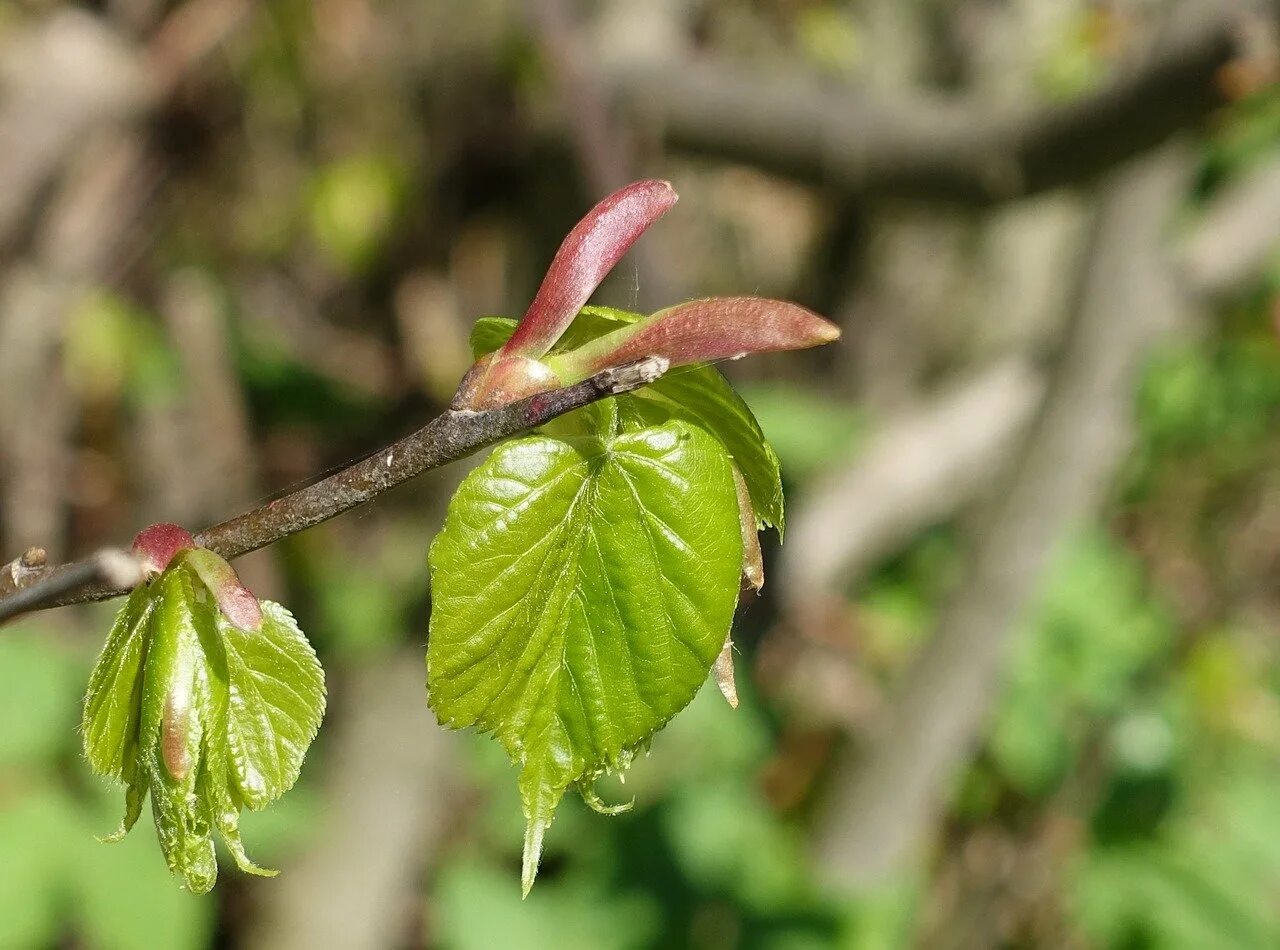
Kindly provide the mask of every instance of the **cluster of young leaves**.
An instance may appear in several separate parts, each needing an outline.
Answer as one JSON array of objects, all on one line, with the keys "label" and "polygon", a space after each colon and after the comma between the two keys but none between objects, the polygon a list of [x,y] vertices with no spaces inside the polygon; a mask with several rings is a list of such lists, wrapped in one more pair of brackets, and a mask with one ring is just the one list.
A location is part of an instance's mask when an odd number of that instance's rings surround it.
[{"label": "cluster of young leaves", "polygon": [[[521,767],[519,783],[526,823],[522,885],[526,894],[535,878],[544,834],[565,791],[575,785],[592,808],[611,814],[592,787],[601,773],[624,770],[657,730],[688,704],[711,669],[729,704],[737,706],[729,632],[742,576],[757,589],[764,583],[756,530],[784,524],[779,462],[751,412],[710,363],[751,353],[821,345],[840,336],[838,328],[796,304],[746,297],[693,300],[648,316],[583,305],[636,238],[677,201],[669,183],[651,180],[631,184],[600,201],[565,238],[523,320],[481,319],[473,335],[477,359],[453,398],[458,413],[492,410],[642,360],[663,377],[644,391],[599,401],[528,436],[502,445],[460,486],[430,555],[433,595],[428,671],[431,704],[443,724],[492,732]],[[248,859],[239,838],[239,812],[264,807],[293,785],[324,710],[324,681],[314,653],[284,607],[253,598],[226,562],[175,525],[153,525],[135,539],[134,552],[155,577],[138,588],[121,611],[92,677],[84,711],[85,752],[94,770],[126,784],[126,813],[118,838],[135,824],[148,793],[167,864],[195,892],[209,891],[217,876],[212,830],[218,830],[242,871],[271,875]]]},{"label": "cluster of young leaves", "polygon": [[[744,540],[737,480],[747,488],[748,534],[768,524],[783,530],[780,464],[748,408],[714,367],[685,367],[644,389],[596,403],[529,436],[504,443],[461,484],[431,550],[433,605],[428,660],[431,705],[443,724],[491,732],[521,767],[519,784],[527,824],[522,881],[525,892],[533,883],[544,836],[564,791],[576,785],[590,806],[608,813],[591,787],[601,773],[624,770],[657,731],[690,702],[726,644],[743,574]],[[572,350],[642,317],[616,309],[585,308],[557,349]],[[515,331],[516,321],[487,317],[476,323],[471,342],[478,358],[499,348]]]},{"label": "cluster of young leaves", "polygon": [[816,346],[838,338],[838,328],[796,304],[751,297],[697,299],[647,316],[585,305],[597,286],[639,236],[674,205],[677,196],[668,182],[649,180],[628,185],[598,203],[565,238],[522,321],[484,318],[472,333],[476,362],[461,383],[452,405],[458,411],[484,411],[586,379],[602,371],[645,359],[667,374],[640,391],[594,403],[530,436],[502,444],[458,489],[430,555],[433,601],[428,659],[429,701],[443,724],[491,732],[521,769],[519,783],[526,825],[521,886],[527,895],[536,875],[544,837],[562,795],[573,785],[595,810],[613,814],[629,806],[605,807],[593,789],[596,777],[625,770],[656,732],[689,703],[711,669],[729,704],[737,705],[729,631],[742,578],[758,589],[764,581],[756,530],[771,525],[784,529],[779,463],[749,409],[710,364],[754,353]]},{"label": "cluster of young leaves", "polygon": [[231,567],[214,553],[191,544],[156,558],[154,578],[135,589],[118,615],[90,679],[82,725],[85,754],[93,771],[126,784],[126,806],[120,830],[104,840],[118,841],[133,827],[149,794],[157,834],[169,868],[195,894],[210,891],[218,874],[212,834],[216,828],[241,870],[267,876],[276,874],[248,859],[238,833],[240,811],[262,809],[292,787],[323,715],[325,703],[324,675],[314,652],[287,609],[270,601],[257,602],[237,581]]}]

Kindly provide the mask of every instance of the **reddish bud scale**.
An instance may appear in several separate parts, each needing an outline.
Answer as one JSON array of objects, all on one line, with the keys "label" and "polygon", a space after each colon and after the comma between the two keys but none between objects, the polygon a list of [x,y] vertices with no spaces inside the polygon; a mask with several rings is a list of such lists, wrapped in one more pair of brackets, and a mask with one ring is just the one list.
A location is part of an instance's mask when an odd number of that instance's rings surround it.
[{"label": "reddish bud scale", "polygon": [[240,583],[237,574],[227,561],[211,550],[197,547],[193,536],[179,525],[166,523],[148,526],[136,535],[133,544],[133,552],[139,559],[148,575],[162,573],[177,555],[184,554],[187,564],[194,570],[216,601],[222,614],[234,625],[246,631],[261,630],[262,618],[261,607],[256,597]]},{"label": "reddish bud scale", "polygon": [[212,551],[204,548],[195,548],[185,554],[187,564],[195,571],[204,585],[212,594],[222,614],[236,627],[249,632],[255,632],[261,629],[262,623],[261,607],[256,597],[246,588],[241,585],[237,574],[227,561]]},{"label": "reddish bud scale", "polygon": [[178,525],[169,523],[160,523],[146,527],[136,535],[132,545],[132,551],[140,560],[145,571],[149,574],[157,574],[164,570],[176,554],[183,550],[195,547],[195,541],[190,533]]},{"label": "reddish bud scale", "polygon": [[728,297],[697,300],[661,311],[640,322],[608,333],[573,351],[550,358],[549,363],[567,385],[611,367],[654,355],[667,358],[673,366],[735,358],[758,352],[802,349],[831,342],[840,337],[839,327],[797,304],[755,297]]},{"label": "reddish bud scale", "polygon": [[644,231],[676,203],[678,197],[669,182],[657,180],[641,180],[612,193],[592,208],[567,236],[558,250],[534,299],[513,335],[500,352],[505,356],[517,355],[536,359],[547,354],[598,286]]}]

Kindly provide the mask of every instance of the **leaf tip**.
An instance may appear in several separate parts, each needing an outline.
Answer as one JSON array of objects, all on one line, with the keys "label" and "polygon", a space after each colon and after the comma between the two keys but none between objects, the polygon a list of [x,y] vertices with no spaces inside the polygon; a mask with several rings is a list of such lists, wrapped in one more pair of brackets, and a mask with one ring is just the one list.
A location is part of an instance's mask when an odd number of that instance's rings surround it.
[{"label": "leaf tip", "polygon": [[[630,801],[611,805],[606,804],[597,793],[591,780],[585,779],[578,782],[578,790],[585,803],[590,809],[598,814],[606,816],[615,816],[623,814],[632,810],[635,803],[634,795]],[[619,776],[624,780],[625,774]]]},{"label": "leaf tip", "polygon": [[731,708],[736,710],[739,704],[733,662],[732,639],[726,639],[725,643],[713,666],[713,675],[720,691]]},{"label": "leaf tip", "polygon": [[549,823],[540,820],[532,819],[527,823],[523,849],[521,883],[523,901],[529,895],[536,878],[541,856],[545,831]]}]

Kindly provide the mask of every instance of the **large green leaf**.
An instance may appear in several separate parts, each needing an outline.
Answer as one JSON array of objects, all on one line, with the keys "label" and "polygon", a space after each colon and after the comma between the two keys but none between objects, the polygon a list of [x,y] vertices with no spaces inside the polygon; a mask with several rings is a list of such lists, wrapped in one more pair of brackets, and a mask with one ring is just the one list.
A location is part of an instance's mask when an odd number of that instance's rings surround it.
[{"label": "large green leaf", "polygon": [[[630,405],[639,417],[651,423],[666,418],[682,419],[709,431],[726,447],[746,481],[760,527],[775,526],[781,535],[785,526],[780,462],[752,412],[723,375],[711,366],[680,367],[652,384],[617,400],[620,405]],[[572,349],[624,323],[633,323],[643,318],[640,314],[603,307],[584,308],[556,347],[557,351]],[[470,342],[477,358],[500,347],[513,332],[517,321],[499,317],[483,317],[474,324]],[[655,418],[654,411],[664,414]]]},{"label": "large green leaf", "polygon": [[543,835],[566,788],[585,785],[602,772],[626,767],[633,753],[692,699],[725,641],[736,603],[742,552],[731,460],[720,444],[700,428],[676,421],[632,433],[564,439],[534,436],[503,444],[461,484],[431,550],[433,601],[428,659],[431,704],[444,724],[492,732],[522,768],[519,783],[527,823],[523,882],[526,893],[534,878]]}]

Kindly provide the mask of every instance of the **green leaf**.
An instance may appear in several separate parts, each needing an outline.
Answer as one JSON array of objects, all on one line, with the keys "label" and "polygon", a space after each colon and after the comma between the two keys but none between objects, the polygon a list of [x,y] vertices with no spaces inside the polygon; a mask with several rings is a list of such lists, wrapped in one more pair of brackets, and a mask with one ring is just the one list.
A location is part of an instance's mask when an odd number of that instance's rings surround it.
[{"label": "green leaf", "polygon": [[527,893],[536,872],[542,837],[566,788],[628,765],[634,752],[694,697],[726,639],[737,598],[742,549],[730,458],[717,441],[700,429],[679,421],[620,435],[563,439],[535,436],[503,444],[460,486],[431,550],[433,605],[428,663],[431,704],[443,724],[492,732],[522,768],[519,783],[527,823],[523,885]]},{"label": "green leaf", "polygon": [[261,809],[291,788],[299,776],[305,752],[317,733],[325,708],[326,698],[323,672],[315,653],[288,610],[275,602],[263,601],[263,629],[256,633],[245,632],[219,617],[219,627],[226,653],[231,686],[228,726],[232,776],[239,800],[252,809]]},{"label": "green leaf", "polygon": [[144,585],[134,590],[117,616],[101,654],[92,672],[85,700],[82,727],[86,757],[94,773],[132,784],[136,773],[144,662],[148,643],[148,629],[154,601],[148,588]]},{"label": "green leaf", "polygon": [[[776,526],[781,536],[785,527],[780,461],[750,409],[720,372],[710,366],[681,367],[635,393],[616,398],[618,405],[627,407],[642,425],[678,418],[704,429],[716,437],[730,453],[746,481],[760,527]],[[584,308],[556,347],[556,351],[570,350],[616,327],[642,319],[639,314],[603,307]],[[500,347],[513,332],[517,321],[499,317],[483,317],[474,324],[470,342],[477,358]]]},{"label": "green leaf", "polygon": [[[214,604],[189,570],[180,565],[166,571],[154,584],[158,589],[144,674],[140,738],[141,764],[150,794],[157,835],[170,870],[183,878],[186,886],[196,894],[206,893],[216,880],[217,869],[212,837],[212,812],[207,795],[198,794],[202,745],[209,722],[215,692],[209,673],[206,649],[217,648]],[[220,737],[211,729],[208,742],[218,742]]]},{"label": "green leaf", "polygon": [[781,537],[785,528],[780,462],[751,411],[724,376],[711,366],[680,368],[633,395],[634,404],[641,405],[646,401],[660,404],[674,419],[681,419],[703,428],[719,439],[729,452],[747,484],[759,527],[775,526]]},{"label": "green leaf", "polygon": [[217,868],[212,832],[218,830],[240,869],[251,874],[275,874],[249,861],[240,839],[239,820],[243,808],[259,809],[283,795],[297,780],[307,748],[317,732],[325,707],[324,676],[315,654],[286,608],[262,601],[262,629],[250,632],[221,613],[214,595],[184,551],[157,579],[138,588],[121,610],[91,678],[84,715],[85,752],[93,771],[126,783],[126,807],[121,829],[107,840],[119,840],[133,827],[149,794],[157,833],[168,866],[194,893],[206,893],[216,880]]}]

